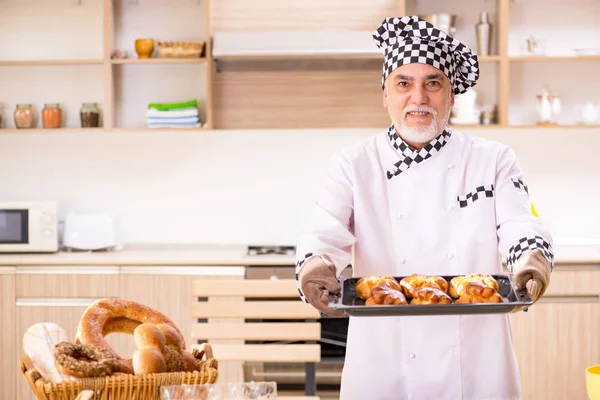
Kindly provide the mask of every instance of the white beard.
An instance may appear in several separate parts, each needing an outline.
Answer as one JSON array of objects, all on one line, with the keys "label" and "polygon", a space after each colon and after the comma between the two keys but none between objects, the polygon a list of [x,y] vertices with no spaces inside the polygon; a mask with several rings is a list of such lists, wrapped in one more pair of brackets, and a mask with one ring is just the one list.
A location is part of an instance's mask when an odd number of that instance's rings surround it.
[{"label": "white beard", "polygon": [[[400,137],[407,142],[414,143],[428,143],[440,135],[446,126],[451,111],[450,107],[446,107],[447,111],[443,115],[439,116],[433,108],[426,106],[419,106],[413,105],[408,107],[403,111],[402,122],[396,120],[390,115]],[[432,121],[428,126],[416,127],[408,126],[405,122],[406,114],[412,111],[424,111],[432,113]]]}]

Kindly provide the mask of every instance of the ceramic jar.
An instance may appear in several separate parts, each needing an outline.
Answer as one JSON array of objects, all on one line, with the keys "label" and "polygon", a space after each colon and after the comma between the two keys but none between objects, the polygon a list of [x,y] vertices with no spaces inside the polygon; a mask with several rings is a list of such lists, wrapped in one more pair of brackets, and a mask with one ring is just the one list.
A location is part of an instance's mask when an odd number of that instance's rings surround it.
[{"label": "ceramic jar", "polygon": [[99,127],[99,123],[100,113],[97,103],[83,103],[80,112],[80,119],[82,128],[94,128]]},{"label": "ceramic jar", "polygon": [[31,104],[17,104],[16,108],[13,115],[14,117],[15,127],[18,129],[29,129],[33,127],[33,120],[34,116]]},{"label": "ceramic jar", "polygon": [[61,126],[62,111],[61,110],[59,104],[55,103],[49,103],[44,106],[42,113],[42,119],[43,127],[47,129],[53,129],[60,128]]}]

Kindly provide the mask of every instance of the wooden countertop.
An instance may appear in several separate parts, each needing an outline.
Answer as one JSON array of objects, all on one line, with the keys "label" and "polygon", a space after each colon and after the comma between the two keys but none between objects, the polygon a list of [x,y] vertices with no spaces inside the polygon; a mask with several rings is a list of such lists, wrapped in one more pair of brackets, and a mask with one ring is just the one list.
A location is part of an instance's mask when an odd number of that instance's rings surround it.
[{"label": "wooden countertop", "polygon": [[[129,245],[119,251],[107,252],[63,252],[47,254],[0,254],[0,265],[7,266],[20,266],[24,265],[35,266],[53,265],[68,266],[110,266],[114,265],[125,266],[250,266],[262,265],[269,266],[278,265],[287,266],[295,264],[295,255],[280,255],[250,256],[246,255],[246,246],[228,245],[224,246],[212,245]],[[600,264],[600,246],[570,246],[555,246],[555,263],[559,265],[580,264]]]}]

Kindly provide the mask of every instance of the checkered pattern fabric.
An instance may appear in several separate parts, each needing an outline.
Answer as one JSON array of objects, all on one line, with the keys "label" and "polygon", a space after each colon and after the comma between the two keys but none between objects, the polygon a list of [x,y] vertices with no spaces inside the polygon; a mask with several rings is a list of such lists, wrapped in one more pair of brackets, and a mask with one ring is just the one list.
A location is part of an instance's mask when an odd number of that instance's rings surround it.
[{"label": "checkered pattern fabric", "polygon": [[517,244],[510,247],[507,260],[507,265],[512,274],[516,261],[523,255],[523,253],[529,250],[541,249],[548,261],[552,270],[554,265],[553,262],[554,258],[553,249],[550,243],[540,236],[536,236],[532,237],[524,237],[520,239]]},{"label": "checkered pattern fabric", "polygon": [[477,187],[474,191],[469,193],[464,196],[457,196],[457,198],[460,208],[464,208],[468,206],[470,201],[472,204],[480,198],[492,198],[494,195],[494,185],[485,185]]},{"label": "checkered pattern fabric", "polygon": [[315,254],[312,253],[306,253],[303,258],[298,261],[297,260],[295,271],[295,278],[298,292],[300,297],[303,302],[307,302],[307,301],[301,289],[299,279],[299,273],[300,269],[305,262]]},{"label": "checkered pattern fabric", "polygon": [[382,86],[391,72],[403,65],[413,63],[428,64],[440,70],[449,78],[455,94],[460,94],[465,92],[476,84],[480,74],[478,57],[471,49],[428,22],[416,16],[406,16],[408,17],[396,18],[390,17],[385,19],[373,34],[377,46],[383,51],[384,59],[382,81]]},{"label": "checkered pattern fabric", "polygon": [[528,188],[521,179],[511,179],[511,182],[512,180],[514,186],[518,189],[524,190],[525,192],[529,194],[528,189]]},{"label": "checkered pattern fabric", "polygon": [[393,124],[392,124],[388,131],[388,138],[391,144],[397,151],[400,155],[400,161],[394,164],[394,166],[391,171],[387,171],[387,178],[389,180],[407,170],[413,165],[421,162],[431,157],[443,148],[451,135],[451,130],[447,128],[436,138],[430,142],[420,150],[416,150],[410,147],[397,133]]}]

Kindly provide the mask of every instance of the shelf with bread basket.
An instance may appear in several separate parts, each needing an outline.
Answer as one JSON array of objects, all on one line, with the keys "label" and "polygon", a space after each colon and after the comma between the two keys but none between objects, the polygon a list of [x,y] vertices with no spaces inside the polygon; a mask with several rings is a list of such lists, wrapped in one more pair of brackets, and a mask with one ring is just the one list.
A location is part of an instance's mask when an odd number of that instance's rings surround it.
[{"label": "shelf with bread basket", "polygon": [[159,397],[160,386],[208,384],[215,384],[218,378],[218,371],[216,367],[212,367],[212,350],[209,345],[205,343],[206,358],[203,362],[206,368],[192,372],[178,372],[147,374],[138,375],[120,374],[106,377],[86,378],[56,384],[45,381],[40,374],[34,367],[29,357],[24,354],[21,359],[20,368],[24,377],[39,400],[57,399],[66,400],[75,400],[80,393],[86,390],[93,390],[96,394],[94,398],[111,399],[124,399],[153,400]]}]

